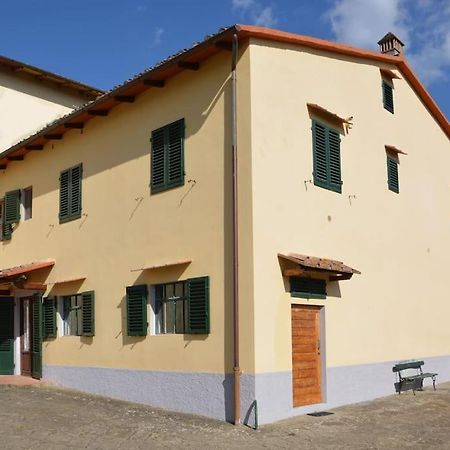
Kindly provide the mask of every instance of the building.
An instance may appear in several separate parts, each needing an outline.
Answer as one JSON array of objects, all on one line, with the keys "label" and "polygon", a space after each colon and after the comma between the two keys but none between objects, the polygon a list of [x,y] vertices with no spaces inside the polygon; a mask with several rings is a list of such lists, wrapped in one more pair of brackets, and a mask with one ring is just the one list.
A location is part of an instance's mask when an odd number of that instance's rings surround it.
[{"label": "building", "polygon": [[0,370],[42,376],[66,386],[105,395],[228,420],[252,422],[256,407],[262,423],[394,393],[392,365],[401,360],[423,358],[428,369],[439,372],[438,382],[450,380],[450,307],[446,297],[446,262],[450,249],[449,122],[410,68],[397,38],[388,35],[380,44],[383,54],[271,29],[238,25],[225,29],[117,87],[0,153],[0,194],[4,199],[0,283],[2,312]]},{"label": "building", "polygon": [[68,113],[87,102],[93,100],[103,93],[100,90],[12,59],[0,55],[0,151],[5,150],[39,130],[48,123]]}]

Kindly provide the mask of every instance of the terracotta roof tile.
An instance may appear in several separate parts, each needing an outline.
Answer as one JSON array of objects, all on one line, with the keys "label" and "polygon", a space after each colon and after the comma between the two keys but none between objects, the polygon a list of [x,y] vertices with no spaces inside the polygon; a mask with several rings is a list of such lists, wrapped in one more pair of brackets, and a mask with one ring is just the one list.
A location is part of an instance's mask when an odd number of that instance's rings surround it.
[{"label": "terracotta roof tile", "polygon": [[312,269],[316,269],[323,270],[335,273],[356,274],[360,274],[361,272],[344,264],[343,262],[326,258],[322,258],[318,257],[310,256],[294,253],[290,253],[286,254],[278,254],[279,257],[288,260],[297,264],[305,268]]},{"label": "terracotta roof tile", "polygon": [[55,263],[53,260],[48,262],[36,262],[22,265],[10,268],[2,269],[0,271],[0,279],[6,279],[31,272],[37,270],[52,267]]}]

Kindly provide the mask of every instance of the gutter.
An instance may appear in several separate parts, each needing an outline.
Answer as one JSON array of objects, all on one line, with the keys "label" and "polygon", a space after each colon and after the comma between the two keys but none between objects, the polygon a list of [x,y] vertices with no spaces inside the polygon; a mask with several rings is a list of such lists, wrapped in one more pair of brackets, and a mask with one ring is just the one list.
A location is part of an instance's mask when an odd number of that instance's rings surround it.
[{"label": "gutter", "polygon": [[240,424],[240,412],[241,408],[240,393],[240,379],[241,375],[239,346],[239,257],[238,234],[238,179],[237,156],[237,82],[236,71],[238,52],[238,34],[234,33],[232,39],[232,51],[231,84],[232,90],[231,107],[232,113],[231,123],[232,145],[232,204],[233,226],[232,230],[233,242],[233,378],[234,400],[234,425]]}]

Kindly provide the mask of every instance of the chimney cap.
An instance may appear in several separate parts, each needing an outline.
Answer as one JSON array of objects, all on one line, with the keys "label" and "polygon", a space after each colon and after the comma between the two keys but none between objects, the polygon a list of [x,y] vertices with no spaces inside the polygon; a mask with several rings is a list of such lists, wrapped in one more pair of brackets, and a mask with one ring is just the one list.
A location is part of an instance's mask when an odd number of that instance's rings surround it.
[{"label": "chimney cap", "polygon": [[396,35],[391,32],[388,32],[385,36],[378,41],[377,44],[380,45],[386,42],[390,41],[394,39],[396,40],[403,46],[405,45]]}]

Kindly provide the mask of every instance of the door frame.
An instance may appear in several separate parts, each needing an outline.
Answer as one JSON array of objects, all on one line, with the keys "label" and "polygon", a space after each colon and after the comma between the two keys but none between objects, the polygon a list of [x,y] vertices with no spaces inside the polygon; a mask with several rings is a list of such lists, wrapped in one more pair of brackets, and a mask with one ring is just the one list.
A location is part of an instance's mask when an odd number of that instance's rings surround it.
[{"label": "door frame", "polygon": [[[315,307],[319,309],[319,328],[320,350],[320,355],[319,359],[320,365],[320,375],[321,397],[321,402],[316,404],[297,406],[291,406],[295,409],[304,408],[309,408],[326,403],[328,398],[327,391],[327,376],[326,353],[326,323],[325,304],[317,302],[312,303],[310,302],[307,303],[300,300],[299,302],[291,301],[289,313],[292,318],[292,311],[293,307]],[[290,329],[290,347],[291,363],[292,365],[292,326]],[[291,398],[293,402],[292,382],[291,379]],[[291,374],[293,369],[291,365]]]},{"label": "door frame", "polygon": [[40,291],[21,289],[16,289],[12,295],[14,298],[15,303],[14,314],[14,365],[15,363],[14,371],[14,375],[21,375],[21,348],[20,321],[21,317],[20,312],[20,305],[22,297],[32,297],[36,294],[44,294]]},{"label": "door frame", "polygon": [[[17,298],[17,302],[19,303],[20,317],[19,316],[20,326],[20,337],[19,341],[20,349],[20,375],[23,376],[31,377],[32,371],[32,315],[32,310],[33,296],[22,296]],[[22,338],[24,330],[24,316],[25,312],[24,307],[24,300],[28,300],[29,304],[28,309],[28,317],[29,347],[28,352],[29,358],[29,362],[30,374],[24,374],[22,364],[23,353],[23,349],[24,343]]]}]

